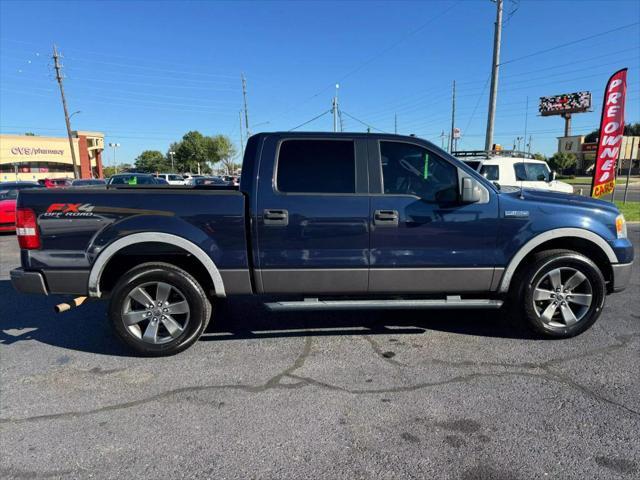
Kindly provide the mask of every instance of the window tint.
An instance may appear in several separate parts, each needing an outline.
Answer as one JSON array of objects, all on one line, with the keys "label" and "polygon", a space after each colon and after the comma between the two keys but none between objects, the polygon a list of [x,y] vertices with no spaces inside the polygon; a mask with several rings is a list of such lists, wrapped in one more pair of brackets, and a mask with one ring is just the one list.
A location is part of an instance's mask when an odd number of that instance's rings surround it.
[{"label": "window tint", "polygon": [[182,181],[183,179],[183,177],[178,175],[168,175],[168,180],[175,181]]},{"label": "window tint", "polygon": [[499,180],[499,166],[497,165],[483,165],[480,170],[481,175],[482,175],[488,180],[495,181]]},{"label": "window tint", "polygon": [[514,164],[514,169],[517,181],[549,181],[549,176],[550,172],[548,167],[546,164],[538,163],[521,162]]},{"label": "window tint", "polygon": [[152,184],[156,183],[152,176],[141,176],[133,175],[129,176],[123,175],[121,176],[116,176],[112,177],[109,183],[117,185],[131,185]]},{"label": "window tint", "polygon": [[277,170],[277,189],[282,192],[307,193],[355,193],[355,163],[354,142],[341,140],[289,140],[282,143],[280,147]]},{"label": "window tint", "polygon": [[440,203],[455,202],[458,198],[458,184],[456,167],[439,157],[418,146],[399,142],[384,142],[380,144],[384,190],[385,194],[404,194],[415,195],[429,202]]}]

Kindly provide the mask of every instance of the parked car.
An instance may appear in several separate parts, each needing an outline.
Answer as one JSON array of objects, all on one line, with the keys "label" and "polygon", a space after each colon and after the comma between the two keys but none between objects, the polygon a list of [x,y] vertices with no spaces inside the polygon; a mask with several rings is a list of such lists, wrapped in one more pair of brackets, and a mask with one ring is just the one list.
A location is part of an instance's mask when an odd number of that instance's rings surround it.
[{"label": "parked car", "polygon": [[16,203],[19,191],[26,189],[37,188],[42,188],[37,182],[19,182],[0,182],[0,232],[10,232],[15,231],[16,226]]},{"label": "parked car", "polygon": [[204,185],[217,186],[231,186],[231,184],[220,177],[213,176],[209,177],[197,177],[191,179],[189,185],[198,186]]},{"label": "parked car", "polygon": [[529,155],[518,152],[517,156],[507,155],[488,155],[484,160],[473,157],[469,158],[454,151],[454,155],[461,159],[489,180],[501,186],[512,186],[521,188],[536,189],[566,193],[573,193],[573,188],[570,184],[556,180],[556,174],[551,170],[545,161],[535,159]]},{"label": "parked car", "polygon": [[38,180],[38,184],[47,188],[60,188],[67,187],[71,186],[71,180],[64,178],[47,178],[45,179]]},{"label": "parked car", "polygon": [[95,186],[106,185],[106,180],[102,179],[76,179],[71,182],[71,186],[74,187],[84,187]]},{"label": "parked car", "polygon": [[167,182],[162,179],[156,179],[153,175],[149,174],[139,173],[121,173],[112,175],[109,179],[107,185],[149,185],[166,184]]},{"label": "parked car", "polygon": [[186,184],[190,184],[191,181],[196,178],[203,177],[206,175],[194,174],[189,173],[185,173],[183,174],[182,174]]},{"label": "parked car", "polygon": [[225,181],[234,186],[239,186],[239,177],[236,176],[226,175],[222,177],[224,181]]},{"label": "parked car", "polygon": [[183,185],[185,184],[185,180],[183,176],[176,174],[165,173],[155,174],[155,178],[161,178],[165,180],[168,184],[175,185]]},{"label": "parked car", "polygon": [[18,227],[22,266],[11,272],[12,283],[21,293],[68,294],[108,299],[110,321],[119,337],[134,350],[145,355],[168,355],[184,350],[196,341],[211,319],[213,306],[227,295],[266,294],[268,308],[276,310],[507,308],[540,336],[560,339],[577,335],[591,327],[601,314],[607,294],[624,289],[630,281],[634,253],[623,217],[614,204],[590,198],[528,189],[499,188],[470,167],[429,142],[413,137],[379,134],[281,132],[256,134],[248,140],[244,157],[242,183],[239,189],[125,188],[24,191],[18,198]]}]

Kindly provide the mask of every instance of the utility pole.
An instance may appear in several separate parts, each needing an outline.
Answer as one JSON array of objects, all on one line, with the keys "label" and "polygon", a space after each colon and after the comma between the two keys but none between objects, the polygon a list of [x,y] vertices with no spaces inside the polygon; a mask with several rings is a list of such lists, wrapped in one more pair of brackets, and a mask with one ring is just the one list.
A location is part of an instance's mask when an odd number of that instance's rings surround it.
[{"label": "utility pole", "polygon": [[242,157],[244,150],[244,144],[242,126],[242,112],[240,109],[239,114],[239,118],[240,124],[239,122],[240,130],[240,144],[241,148],[240,151],[240,156]]},{"label": "utility pole", "polygon": [[441,147],[444,151],[445,149],[445,139],[447,136],[444,131],[443,129],[440,136],[441,140]]},{"label": "utility pole", "polygon": [[452,90],[452,108],[451,125],[450,142],[450,146],[449,153],[452,153],[454,150],[454,146],[455,140],[454,136],[455,122],[455,113],[456,107],[455,103],[456,97],[456,84],[454,79]]},{"label": "utility pole", "polygon": [[503,4],[503,0],[496,0],[496,5],[497,9],[494,36],[494,41],[491,78],[491,84],[486,134],[485,145],[485,150],[488,151],[492,150],[493,140],[494,126],[497,97],[499,69],[501,38],[502,22]]},{"label": "utility pole", "polygon": [[244,73],[241,74],[242,82],[242,86],[244,105],[245,123],[247,139],[251,136],[250,132],[248,115],[247,102],[247,96],[246,79],[244,75]]},{"label": "utility pole", "polygon": [[72,159],[74,176],[75,179],[79,178],[79,175],[74,146],[70,122],[63,85],[63,78],[61,72],[61,66],[59,62],[59,56],[56,45],[54,43],[53,50],[54,67],[56,72],[56,79],[59,85],[64,113],[66,126]]},{"label": "utility pole", "polygon": [[171,161],[171,172],[174,173],[175,173],[174,162],[174,158],[175,152],[173,151],[169,151],[168,153],[170,157]]},{"label": "utility pole", "polygon": [[397,114],[395,114],[394,117],[394,133],[396,134],[398,133],[397,126]]},{"label": "utility pole", "polygon": [[333,125],[333,131],[338,133],[338,94],[339,84],[336,84],[335,91],[335,95],[333,98],[332,103]]}]

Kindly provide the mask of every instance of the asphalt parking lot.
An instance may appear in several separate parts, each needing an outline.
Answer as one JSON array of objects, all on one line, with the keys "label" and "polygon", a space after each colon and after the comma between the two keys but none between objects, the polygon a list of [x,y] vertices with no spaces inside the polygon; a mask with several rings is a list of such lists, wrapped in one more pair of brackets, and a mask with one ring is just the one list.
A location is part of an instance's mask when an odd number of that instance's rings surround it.
[{"label": "asphalt parking lot", "polygon": [[[431,478],[459,479],[598,478],[639,478],[640,470],[640,270],[637,262],[631,285],[624,293],[609,297],[604,314],[591,330],[571,340],[542,341],[529,338],[496,314],[478,311],[442,312],[425,311],[268,314],[255,299],[232,300],[219,307],[205,336],[191,349],[175,357],[156,359],[135,358],[122,348],[106,324],[104,303],[92,303],[62,315],[52,313],[58,298],[17,295],[10,286],[7,272],[19,262],[15,237],[3,234],[0,238],[0,424],[1,446],[0,475],[4,478]],[[640,249],[640,227],[629,227],[636,249]]]}]

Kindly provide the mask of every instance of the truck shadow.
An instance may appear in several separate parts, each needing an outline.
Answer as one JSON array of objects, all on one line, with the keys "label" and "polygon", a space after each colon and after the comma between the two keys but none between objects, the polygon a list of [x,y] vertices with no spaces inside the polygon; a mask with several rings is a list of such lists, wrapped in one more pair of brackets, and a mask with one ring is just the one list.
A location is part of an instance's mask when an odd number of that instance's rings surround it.
[{"label": "truck shadow", "polygon": [[[504,338],[528,339],[532,338],[511,324],[508,319],[497,311],[469,310],[396,310],[342,311],[320,312],[268,312],[258,298],[245,297],[223,301],[217,306],[211,323],[201,341],[217,341],[268,338],[319,336],[402,334],[421,335],[433,330],[456,334]],[[131,352],[124,347],[113,333],[106,317],[105,302],[88,302],[80,308],[58,315],[53,312],[54,304],[64,301],[63,297],[47,297],[17,294],[8,280],[0,281],[0,345],[10,345],[30,340],[68,349],[108,355],[130,356]]]}]

